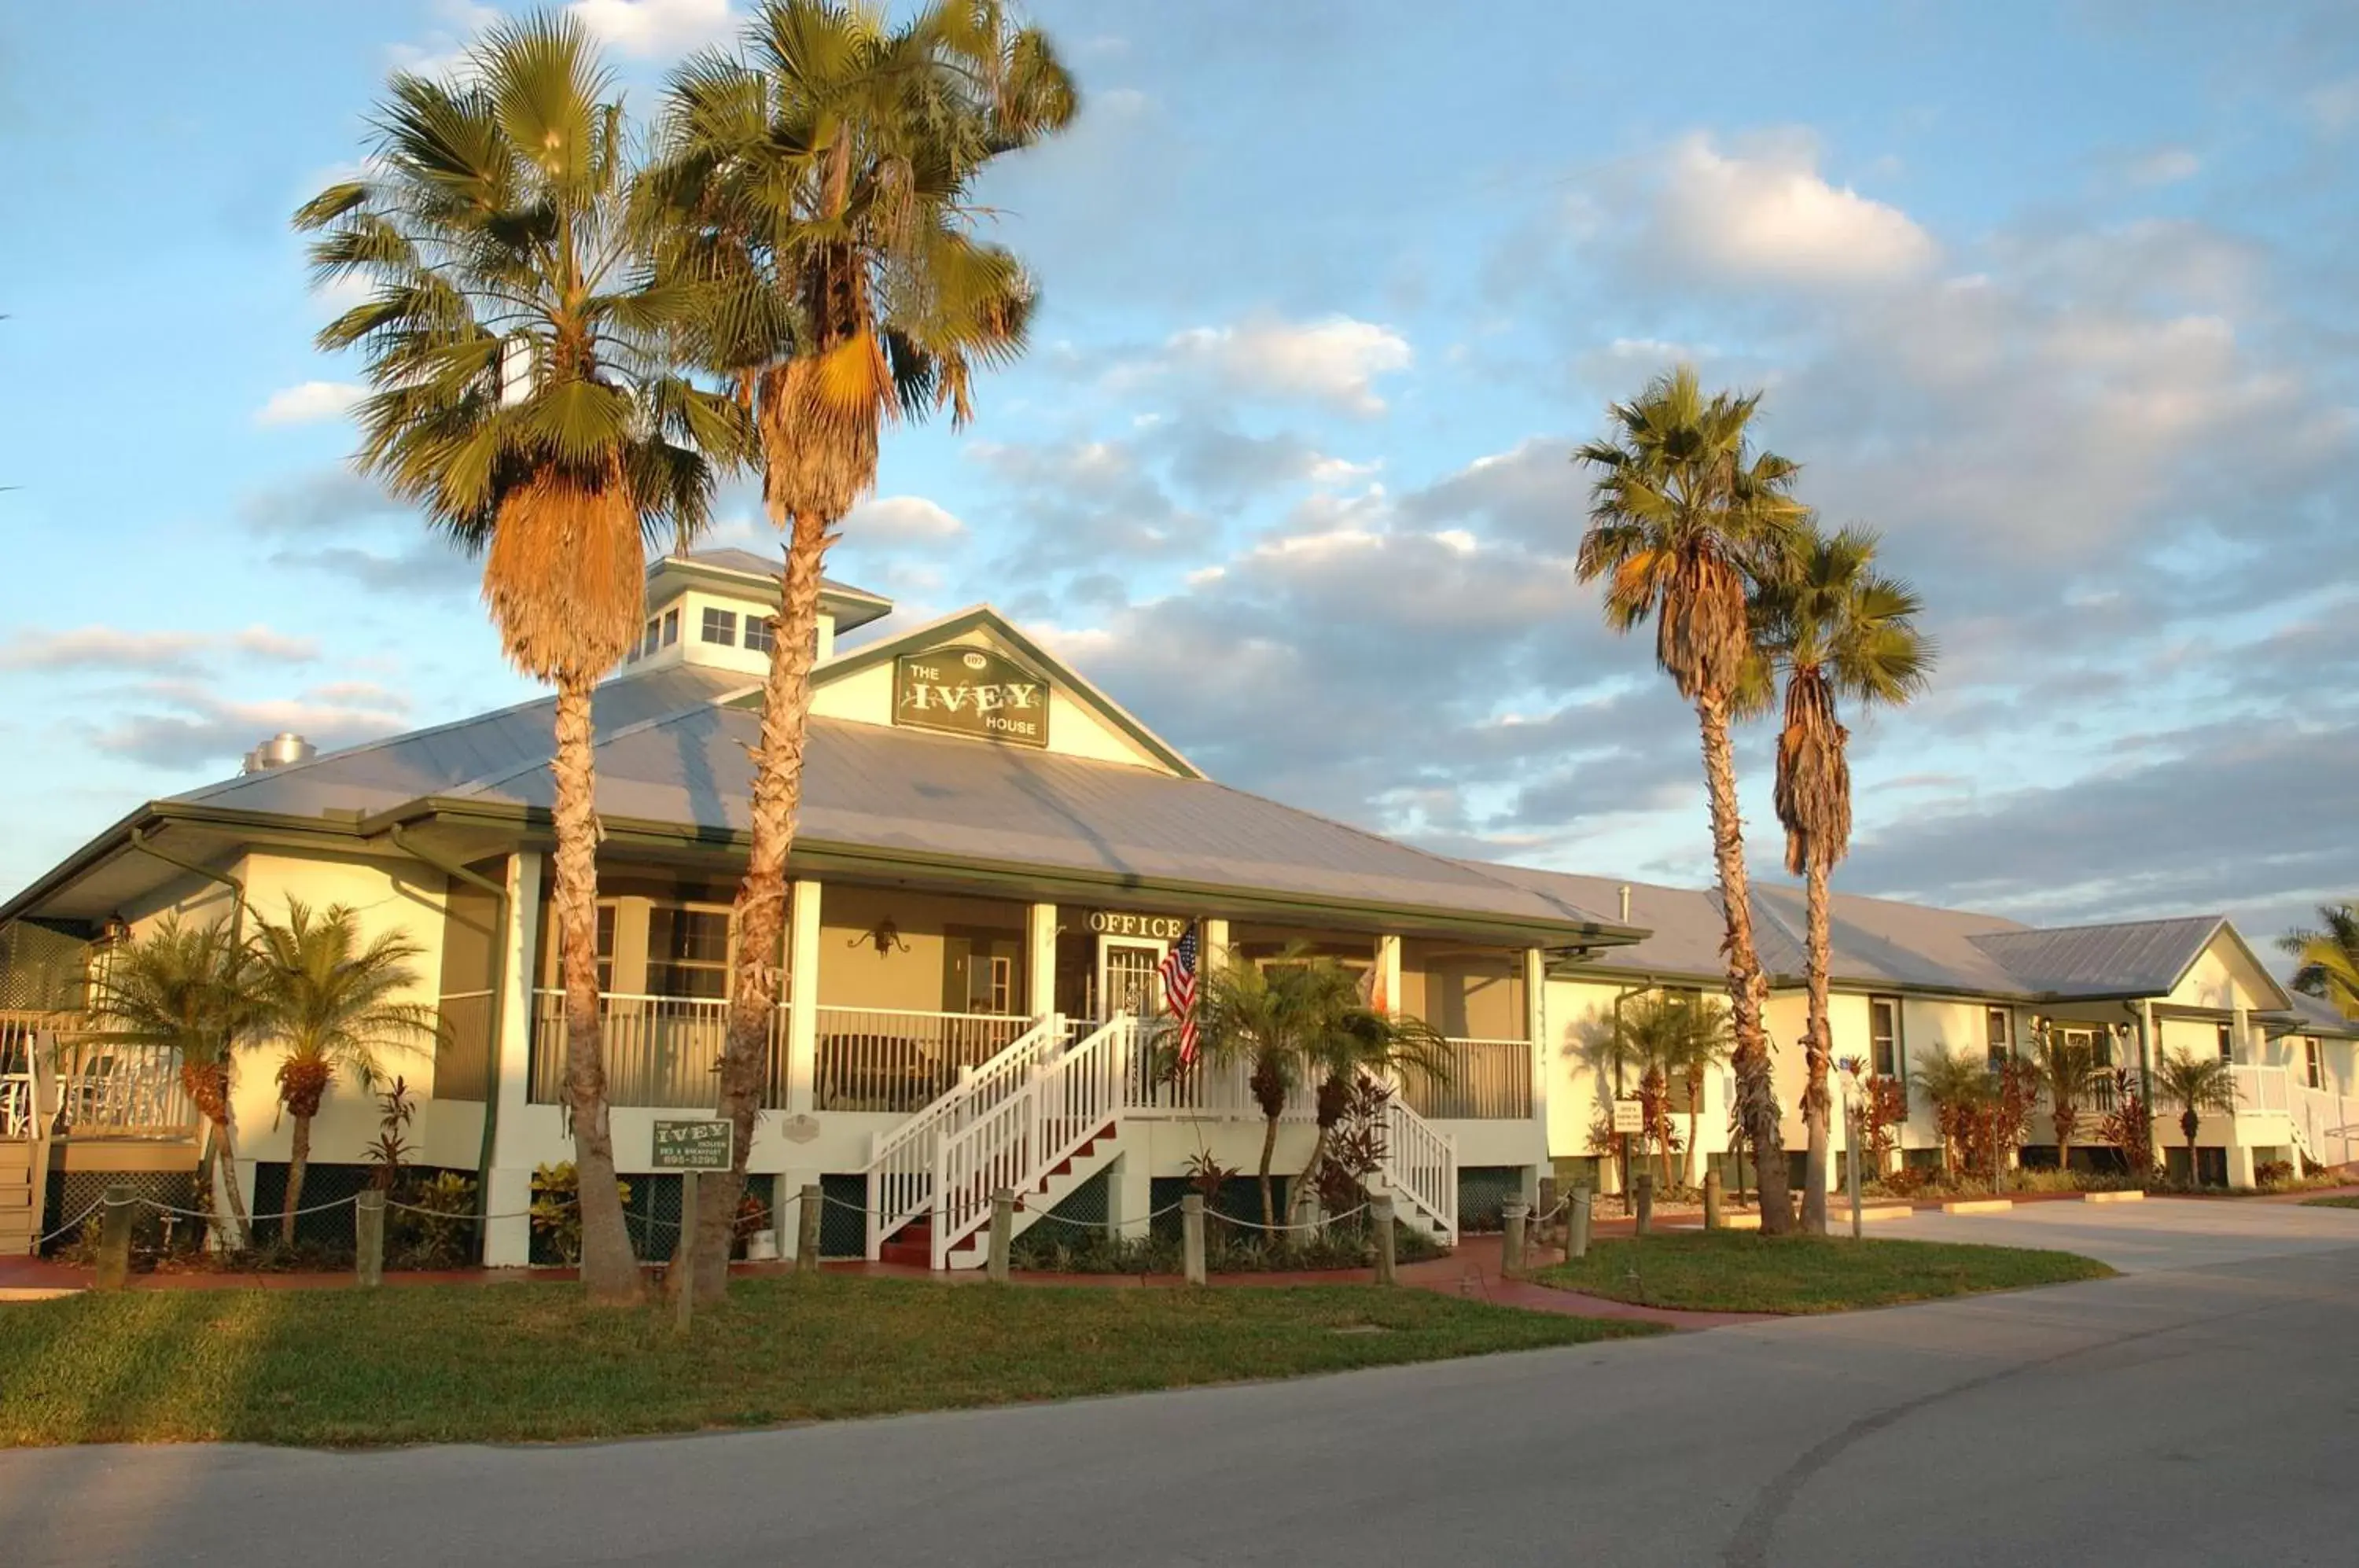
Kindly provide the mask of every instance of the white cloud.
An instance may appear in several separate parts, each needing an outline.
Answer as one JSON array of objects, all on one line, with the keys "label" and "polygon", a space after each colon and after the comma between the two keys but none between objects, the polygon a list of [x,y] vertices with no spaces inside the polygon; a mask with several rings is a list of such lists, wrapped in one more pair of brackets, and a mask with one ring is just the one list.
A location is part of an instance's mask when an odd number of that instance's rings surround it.
[{"label": "white cloud", "polygon": [[314,422],[342,417],[366,393],[364,388],[353,384],[312,380],[273,392],[255,416],[257,425],[273,426]]},{"label": "white cloud", "polygon": [[846,540],[859,545],[882,544],[941,543],[962,537],[967,532],[965,523],[935,502],[919,496],[900,495],[872,498],[856,506],[842,521]]},{"label": "white cloud", "polygon": [[702,46],[722,42],[734,31],[740,18],[733,13],[729,0],[575,0],[567,10],[589,30],[624,54],[639,59],[670,59]]},{"label": "white cloud", "polygon": [[478,36],[501,18],[499,9],[467,0],[434,0],[429,8],[436,22],[419,41],[394,44],[387,51],[394,64],[402,70],[428,77],[453,76],[465,63],[467,53]]},{"label": "white cloud", "polygon": [[1724,153],[1703,133],[1681,139],[1669,154],[1653,217],[1653,245],[1691,268],[1710,274],[1806,284],[1845,285],[1885,281],[1919,274],[1935,262],[1939,251],[1930,236],[1901,210],[1828,182],[1817,170],[1818,146],[1809,135],[1789,133],[1752,140],[1742,149]]},{"label": "white cloud", "polygon": [[1192,328],[1173,335],[1165,344],[1165,364],[1173,368],[1204,374],[1224,391],[1243,396],[1321,403],[1362,417],[1383,413],[1386,405],[1374,387],[1379,376],[1408,370],[1415,357],[1408,341],[1392,327],[1339,315],[1307,323],[1260,321],[1234,326]]},{"label": "white cloud", "polygon": [[157,681],[146,688],[150,711],[128,713],[92,738],[101,751],[160,767],[187,768],[236,757],[269,735],[289,731],[305,736],[324,751],[398,731],[408,722],[408,702],[398,694],[360,683],[335,683],[316,688],[292,699],[251,701],[223,698],[192,681]]},{"label": "white cloud", "polygon": [[307,662],[320,656],[314,640],[287,636],[258,624],[231,634],[171,631],[135,631],[98,625],[55,631],[32,626],[17,632],[0,651],[0,669],[139,671],[154,673],[191,669],[208,653],[227,651],[273,662]]},{"label": "white cloud", "polygon": [[2197,155],[2184,147],[2168,146],[2150,150],[2131,159],[2125,168],[2125,173],[2133,183],[2147,186],[2170,184],[2190,178],[2201,170],[2201,163]]},{"label": "white cloud", "polygon": [[2302,107],[2316,128],[2330,136],[2338,135],[2359,125],[2359,76],[2353,76],[2318,86],[2302,95]]}]

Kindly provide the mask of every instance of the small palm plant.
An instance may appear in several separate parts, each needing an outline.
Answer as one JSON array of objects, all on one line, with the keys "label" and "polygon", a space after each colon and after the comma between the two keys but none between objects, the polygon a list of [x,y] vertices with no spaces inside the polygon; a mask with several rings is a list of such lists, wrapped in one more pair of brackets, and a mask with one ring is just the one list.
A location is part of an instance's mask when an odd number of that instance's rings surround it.
[{"label": "small palm plant", "polygon": [[310,1152],[312,1124],[336,1075],[349,1072],[365,1090],[374,1088],[383,1051],[413,1051],[436,1035],[438,1014],[431,1005],[398,1000],[419,978],[410,963],[423,954],[422,947],[399,931],[387,931],[364,943],[355,909],[337,904],[319,912],[290,896],[284,921],[261,920],[255,938],[254,982],[258,1012],[255,1043],[275,1043],[282,1053],[275,1074],[281,1105],[293,1122],[292,1141],[283,1204],[281,1237],[290,1246]]},{"label": "small palm plant", "polygon": [[2082,1105],[2102,1094],[2113,1080],[2113,1068],[2101,1060],[2093,1042],[2071,1039],[2050,1020],[2036,1023],[2032,1041],[2032,1066],[2039,1084],[2046,1090],[2051,1105],[2051,1124],[2058,1146],[2058,1171],[2070,1172],[2070,1152],[2081,1124]]},{"label": "small palm plant", "polygon": [[235,1250],[250,1244],[250,1225],[237,1179],[232,1099],[235,1050],[258,1018],[253,950],[237,936],[230,919],[192,925],[174,914],[166,917],[149,934],[106,953],[93,985],[93,1015],[100,1027],[82,1038],[93,1043],[160,1048],[176,1054],[183,1090],[208,1125],[212,1214],[227,1216],[225,1245]]},{"label": "small palm plant", "polygon": [[2180,1127],[2188,1147],[2190,1183],[2200,1183],[2197,1158],[2197,1139],[2202,1115],[2206,1112],[2233,1116],[2237,1108],[2237,1097],[2231,1062],[2227,1058],[2208,1054],[2199,1055],[2181,1050],[2167,1054],[2154,1078],[2158,1098],[2180,1106]]},{"label": "small palm plant", "polygon": [[1655,1040],[1654,1051],[1667,1075],[1682,1083],[1687,1097],[1687,1145],[1691,1167],[1700,1170],[1701,1157],[1698,1139],[1701,1101],[1708,1073],[1729,1059],[1734,1043],[1725,1006],[1715,999],[1690,993],[1663,993],[1661,1016],[1645,1026]]},{"label": "small palm plant", "polygon": [[1996,1095],[1993,1078],[1984,1062],[1936,1047],[1919,1054],[1911,1079],[1913,1088],[1934,1111],[1942,1139],[1944,1171],[1955,1173],[1966,1142],[1973,1137],[1977,1121],[1989,1115]]},{"label": "small palm plant", "polygon": [[1196,1010],[1200,1051],[1209,1067],[1245,1065],[1248,1089],[1265,1117],[1265,1132],[1257,1171],[1264,1225],[1273,1226],[1277,1223],[1271,1172],[1279,1125],[1289,1098],[1305,1073],[1308,1058],[1304,1001],[1318,981],[1304,978],[1305,965],[1288,964],[1266,968],[1243,954],[1231,954],[1223,964],[1207,967],[1200,982]]},{"label": "small palm plant", "polygon": [[1364,1082],[1382,1082],[1410,1074],[1437,1088],[1447,1086],[1453,1073],[1453,1054],[1448,1040],[1419,1018],[1379,1011],[1362,999],[1357,977],[1341,964],[1322,957],[1282,978],[1281,984],[1299,987],[1303,1023],[1305,1066],[1318,1082],[1314,1101],[1315,1138],[1312,1151],[1291,1192],[1290,1218],[1307,1214],[1317,1201],[1335,1130],[1351,1111],[1356,1087]]}]

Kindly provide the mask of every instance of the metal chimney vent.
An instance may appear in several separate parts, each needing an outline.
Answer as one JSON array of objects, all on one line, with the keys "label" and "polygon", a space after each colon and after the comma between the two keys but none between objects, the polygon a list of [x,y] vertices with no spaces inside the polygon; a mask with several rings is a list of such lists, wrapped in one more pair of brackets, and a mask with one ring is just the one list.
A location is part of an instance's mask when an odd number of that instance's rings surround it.
[{"label": "metal chimney vent", "polygon": [[311,759],[317,755],[317,747],[301,736],[292,732],[280,732],[245,755],[241,772],[250,775]]}]

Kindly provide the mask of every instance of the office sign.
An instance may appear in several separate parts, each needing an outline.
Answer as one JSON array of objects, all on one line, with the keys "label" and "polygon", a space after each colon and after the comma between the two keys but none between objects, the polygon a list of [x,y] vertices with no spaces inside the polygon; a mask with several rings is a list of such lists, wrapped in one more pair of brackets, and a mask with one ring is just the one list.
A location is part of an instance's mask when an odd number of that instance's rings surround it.
[{"label": "office sign", "polygon": [[1190,922],[1187,918],[1158,916],[1124,911],[1100,909],[1089,911],[1085,921],[1087,930],[1096,935],[1176,942],[1188,931]]},{"label": "office sign", "polygon": [[694,1120],[658,1120],[653,1123],[652,1169],[661,1171],[728,1171],[733,1149],[732,1124],[723,1119],[698,1119]]},{"label": "office sign", "polygon": [[1637,1135],[1646,1132],[1644,1106],[1640,1100],[1633,1098],[1616,1098],[1613,1104],[1613,1132],[1618,1135]]},{"label": "office sign", "polygon": [[950,646],[898,658],[895,666],[894,723],[910,727],[1045,749],[1049,740],[1049,687],[1041,678],[998,653],[972,647]]}]

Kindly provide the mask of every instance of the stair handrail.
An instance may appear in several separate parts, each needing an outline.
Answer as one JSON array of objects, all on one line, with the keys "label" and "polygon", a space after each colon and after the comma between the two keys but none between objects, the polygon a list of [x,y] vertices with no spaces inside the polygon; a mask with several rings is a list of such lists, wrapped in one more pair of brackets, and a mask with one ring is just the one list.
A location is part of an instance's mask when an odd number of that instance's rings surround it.
[{"label": "stair handrail", "polygon": [[931,1240],[934,1268],[947,1268],[951,1251],[987,1223],[992,1192],[1002,1186],[1026,1195],[1102,1132],[1120,1124],[1125,1105],[1136,1020],[1125,1013],[1109,1020],[1060,1052],[1036,1062],[1018,1087],[999,1104],[948,1133],[938,1142]]},{"label": "stair handrail", "polygon": [[935,1208],[942,1135],[983,1116],[1021,1087],[1036,1062],[1062,1050],[1068,1034],[1062,1015],[1052,1013],[1040,1016],[1028,1029],[983,1063],[963,1072],[956,1083],[875,1141],[862,1173],[866,1181],[865,1258],[875,1262],[886,1236]]},{"label": "stair handrail", "polygon": [[1457,1203],[1457,1166],[1454,1137],[1440,1130],[1396,1094],[1389,1101],[1382,1171],[1389,1187],[1443,1232],[1444,1245],[1455,1246],[1459,1238]]}]

